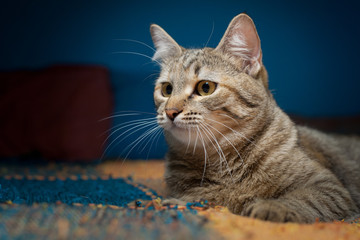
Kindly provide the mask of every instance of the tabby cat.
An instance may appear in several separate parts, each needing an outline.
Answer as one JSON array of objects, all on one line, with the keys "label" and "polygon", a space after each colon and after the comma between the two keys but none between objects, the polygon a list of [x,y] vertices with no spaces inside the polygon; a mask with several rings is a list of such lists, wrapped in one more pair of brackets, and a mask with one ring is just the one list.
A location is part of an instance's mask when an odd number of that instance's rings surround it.
[{"label": "tabby cat", "polygon": [[247,14],[240,14],[233,19],[220,42],[216,48],[186,49],[180,46],[158,25],[152,24],[150,30],[156,50],[153,59],[161,64],[161,73],[156,82],[154,94],[158,123],[163,129],[169,148],[167,156],[165,178],[167,185],[169,196],[180,201],[190,201],[205,199],[219,205],[227,206],[233,213],[265,220],[280,222],[299,222],[310,223],[316,220],[325,221],[340,220],[360,213],[360,138],[330,135],[305,127],[295,125],[290,119],[277,105],[268,87],[268,76],[262,61],[262,54],[259,37],[252,19]]}]

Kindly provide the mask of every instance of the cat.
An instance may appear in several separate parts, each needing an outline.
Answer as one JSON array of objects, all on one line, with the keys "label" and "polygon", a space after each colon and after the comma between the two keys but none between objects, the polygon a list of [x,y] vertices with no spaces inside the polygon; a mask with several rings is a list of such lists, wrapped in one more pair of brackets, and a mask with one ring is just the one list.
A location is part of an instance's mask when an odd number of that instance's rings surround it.
[{"label": "cat", "polygon": [[277,105],[268,87],[268,75],[263,63],[259,37],[253,21],[247,14],[243,13],[233,18],[220,42],[216,48],[186,49],[182,47],[158,25],[152,24],[150,28],[151,35],[156,51],[152,59],[160,63],[161,71],[155,85],[154,98],[157,114],[157,122],[163,129],[169,150],[166,156],[166,168],[165,179],[169,197],[182,202],[205,199],[216,204],[225,206],[233,213],[268,221],[310,223],[317,221],[329,221],[345,219],[360,213],[360,138],[330,135],[302,126],[297,126]]}]

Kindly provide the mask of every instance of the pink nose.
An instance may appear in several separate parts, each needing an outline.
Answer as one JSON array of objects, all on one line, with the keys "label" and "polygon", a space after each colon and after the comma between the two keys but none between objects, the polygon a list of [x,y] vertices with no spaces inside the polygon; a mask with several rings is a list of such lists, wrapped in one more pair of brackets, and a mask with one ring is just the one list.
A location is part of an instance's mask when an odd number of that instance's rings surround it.
[{"label": "pink nose", "polygon": [[174,121],[175,117],[181,113],[183,111],[178,109],[179,108],[168,108],[170,109],[165,109],[166,114],[171,121]]}]

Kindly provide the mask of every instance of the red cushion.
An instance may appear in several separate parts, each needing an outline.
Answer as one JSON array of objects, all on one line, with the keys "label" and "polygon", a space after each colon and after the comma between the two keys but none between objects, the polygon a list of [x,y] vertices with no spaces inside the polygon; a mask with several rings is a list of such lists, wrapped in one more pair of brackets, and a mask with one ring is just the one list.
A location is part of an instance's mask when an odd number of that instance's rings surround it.
[{"label": "red cushion", "polygon": [[23,71],[0,73],[1,86],[0,91],[0,156],[7,157],[21,156],[34,152],[38,152],[47,159],[90,161],[101,157],[103,149],[103,144],[107,136],[106,132],[110,126],[110,120],[99,121],[112,114],[112,98],[108,72],[105,68],[97,66],[54,66],[40,71]]}]

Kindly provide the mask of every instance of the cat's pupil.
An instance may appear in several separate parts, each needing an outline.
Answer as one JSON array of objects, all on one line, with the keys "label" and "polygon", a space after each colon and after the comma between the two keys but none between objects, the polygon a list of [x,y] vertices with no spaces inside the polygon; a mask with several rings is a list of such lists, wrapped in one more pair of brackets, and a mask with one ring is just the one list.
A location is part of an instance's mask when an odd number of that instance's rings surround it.
[{"label": "cat's pupil", "polygon": [[208,82],[206,82],[202,85],[202,89],[205,93],[209,93],[210,87]]},{"label": "cat's pupil", "polygon": [[166,86],[166,90],[165,88],[167,94],[170,95],[172,92],[172,87],[170,84]]}]

